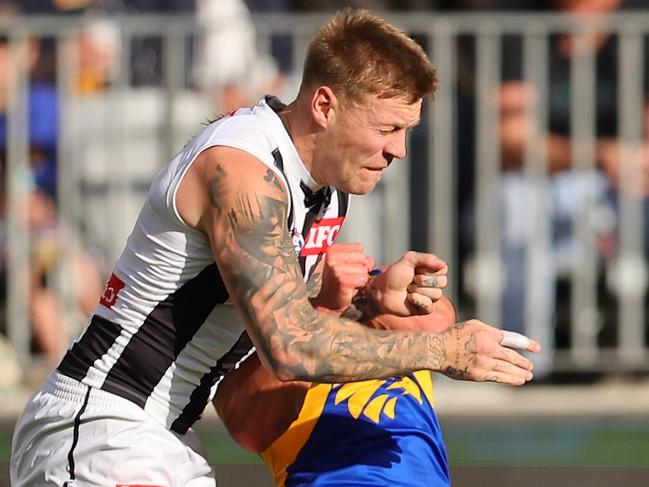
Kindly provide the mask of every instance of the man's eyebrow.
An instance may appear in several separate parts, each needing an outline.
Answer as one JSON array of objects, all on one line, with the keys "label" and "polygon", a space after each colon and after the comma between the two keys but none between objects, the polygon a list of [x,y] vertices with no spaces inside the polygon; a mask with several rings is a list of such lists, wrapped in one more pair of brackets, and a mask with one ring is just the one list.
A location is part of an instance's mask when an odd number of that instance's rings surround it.
[{"label": "man's eyebrow", "polygon": [[421,118],[417,118],[416,120],[410,123],[407,123],[395,125],[396,126],[400,128],[409,129],[414,127],[420,124],[421,122]]},{"label": "man's eyebrow", "polygon": [[419,116],[419,118],[411,123],[405,122],[388,122],[378,123],[377,126],[380,127],[395,127],[400,129],[403,128],[411,128],[421,123],[421,119]]}]

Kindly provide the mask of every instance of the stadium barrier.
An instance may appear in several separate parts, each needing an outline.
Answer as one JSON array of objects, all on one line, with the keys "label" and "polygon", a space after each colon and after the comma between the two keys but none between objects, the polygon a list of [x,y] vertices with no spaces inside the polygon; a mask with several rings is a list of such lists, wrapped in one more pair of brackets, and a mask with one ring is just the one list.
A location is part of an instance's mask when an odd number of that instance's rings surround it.
[{"label": "stadium barrier", "polygon": [[[56,48],[56,84],[60,100],[58,154],[58,204],[60,223],[60,261],[52,280],[70,337],[78,333],[83,321],[75,306],[75,287],[69,265],[76,252],[93,242],[100,245],[110,263],[118,256],[154,173],[214,114],[209,96],[192,88],[192,48],[203,33],[193,16],[155,16],[102,17],[24,17],[0,23],[0,35],[6,36],[15,71],[8,90],[6,179],[7,277],[6,318],[8,338],[24,364],[31,363],[27,279],[30,262],[30,231],[21,215],[30,183],[27,95],[30,84],[26,59],[28,38],[48,39]],[[494,324],[502,321],[501,301],[506,273],[503,257],[503,188],[510,176],[502,170],[495,94],[502,81],[503,45],[508,35],[521,37],[524,80],[536,88],[536,107],[530,115],[539,127],[548,126],[548,39],[558,32],[579,33],[599,25],[618,36],[618,100],[619,138],[632,146],[643,139],[643,90],[644,40],[649,32],[649,13],[622,13],[580,22],[555,14],[387,14],[387,18],[415,36],[425,46],[437,68],[440,82],[434,103],[426,106],[421,127],[413,130],[408,163],[394,163],[373,195],[354,202],[344,238],[359,240],[379,262],[394,259],[411,246],[427,249],[446,259],[451,270],[448,292],[460,305],[460,316],[474,315]],[[547,347],[545,358],[555,371],[637,371],[649,369],[646,339],[647,257],[643,251],[644,224],[641,201],[628,195],[620,197],[618,253],[604,263],[598,256],[597,232],[603,218],[594,190],[585,190],[570,231],[574,247],[566,263],[557,263],[553,252],[548,203],[552,198],[545,146],[530,136],[523,153],[522,177],[526,207],[525,246],[525,332],[551,344],[557,326],[564,326],[571,339],[564,348]],[[280,64],[289,82],[284,97],[291,98],[299,82],[298,68],[305,54],[309,38],[330,14],[271,14],[253,16],[260,52],[282,57]],[[584,55],[573,57],[570,81],[574,94],[570,107],[572,169],[585,176],[595,173],[595,51],[584,43]],[[85,97],[77,92],[76,52],[69,45],[74,36],[95,22],[109,23],[118,35],[117,69],[107,88]],[[134,82],[133,66],[138,54],[133,48],[138,39],[159,39],[156,58],[160,68],[157,80],[143,87]],[[570,307],[564,325],[546,305],[548,289],[542,278],[551,267],[571,298],[558,297]],[[457,203],[464,194],[472,194],[475,203],[469,213],[472,253],[460,253],[466,220]],[[475,145],[474,177],[469,178],[459,156],[464,144]],[[475,109],[468,115],[476,134],[464,133],[461,95],[473,100]],[[610,341],[601,341],[604,319],[611,316],[614,333]],[[628,163],[621,177],[630,182],[640,175]],[[610,300],[602,299],[602,284]],[[462,50],[468,39],[470,55]]]}]

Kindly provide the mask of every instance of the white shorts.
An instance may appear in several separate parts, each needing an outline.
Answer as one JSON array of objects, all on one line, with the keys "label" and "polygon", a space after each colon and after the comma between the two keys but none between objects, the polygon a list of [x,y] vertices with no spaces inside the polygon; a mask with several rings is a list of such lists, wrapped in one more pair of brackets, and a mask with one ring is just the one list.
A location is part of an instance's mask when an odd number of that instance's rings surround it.
[{"label": "white shorts", "polygon": [[206,459],[200,452],[200,443],[191,429],[184,435],[179,435],[152,419],[137,405],[111,393],[90,387],[54,371],[42,387],[31,397],[16,425],[12,441],[12,454],[10,466],[11,485],[15,487],[51,485],[73,487],[163,486],[168,487],[216,487],[214,472]]}]

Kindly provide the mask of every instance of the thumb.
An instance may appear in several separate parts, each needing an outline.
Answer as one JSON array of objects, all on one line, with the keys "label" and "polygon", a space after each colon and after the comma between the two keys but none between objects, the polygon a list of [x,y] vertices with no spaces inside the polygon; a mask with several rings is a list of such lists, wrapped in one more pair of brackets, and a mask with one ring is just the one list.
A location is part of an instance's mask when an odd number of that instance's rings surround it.
[{"label": "thumb", "polygon": [[432,272],[436,272],[443,269],[446,265],[446,264],[443,260],[432,254],[412,251],[405,254],[402,258],[403,262],[417,270],[418,273]]}]

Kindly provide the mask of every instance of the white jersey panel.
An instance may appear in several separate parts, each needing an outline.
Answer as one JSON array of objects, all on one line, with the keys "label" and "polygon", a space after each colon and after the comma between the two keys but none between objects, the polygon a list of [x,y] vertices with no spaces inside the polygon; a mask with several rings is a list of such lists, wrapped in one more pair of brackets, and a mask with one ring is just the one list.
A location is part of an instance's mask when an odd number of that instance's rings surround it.
[{"label": "white jersey panel", "polygon": [[326,249],[335,239],[347,210],[347,196],[329,187],[322,188],[310,177],[276,111],[283,107],[275,98],[264,98],[255,106],[242,109],[209,125],[164,167],[156,177],[122,254],[116,262],[105,291],[86,328],[70,349],[59,367],[60,372],[84,383],[119,395],[141,406],[151,417],[175,431],[183,433],[200,415],[213,396],[218,379],[251,352],[252,344],[232,307],[224,305],[229,297],[213,258],[207,237],[184,224],[176,208],[175,196],[182,179],[198,155],[207,148],[218,145],[236,148],[247,152],[259,159],[283,181],[289,197],[288,227],[305,280]]},{"label": "white jersey panel", "polygon": [[[216,306],[210,315],[209,321],[219,326],[202,326],[187,345],[180,353],[176,361],[165,373],[161,380],[155,387],[145,405],[145,410],[153,416],[158,418],[167,417],[165,423],[169,426],[176,420],[190,401],[192,392],[200,385],[200,379],[205,370],[209,370],[215,365],[213,351],[213,343],[218,342],[230,345],[236,343],[242,333],[243,326],[238,314],[232,304],[224,304]],[[220,349],[218,357],[226,357],[229,350]],[[208,400],[212,399],[214,392],[210,389],[207,393]],[[187,374],[188,371],[200,371],[201,374]],[[177,364],[183,364],[179,372]],[[234,362],[229,367],[223,367],[229,369],[233,368]],[[235,357],[234,361],[238,360],[242,357]]]}]

